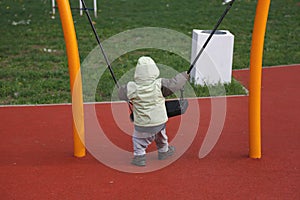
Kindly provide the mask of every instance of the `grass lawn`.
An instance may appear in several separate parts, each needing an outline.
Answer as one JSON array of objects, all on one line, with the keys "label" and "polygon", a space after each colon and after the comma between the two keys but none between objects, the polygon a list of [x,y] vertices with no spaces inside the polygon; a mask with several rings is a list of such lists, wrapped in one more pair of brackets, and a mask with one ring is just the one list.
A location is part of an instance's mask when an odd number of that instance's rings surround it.
[{"label": "grass lawn", "polygon": [[[32,104],[65,103],[71,101],[67,60],[63,35],[58,11],[53,19],[51,13],[51,0],[0,0],[0,81],[0,104]],[[98,18],[94,18],[91,12],[97,31],[103,41],[119,33],[136,28],[149,27],[159,27],[173,30],[191,37],[193,29],[212,29],[225,8],[219,0],[204,0],[200,1],[192,0],[154,0],[150,1],[132,0],[100,0],[98,4]],[[300,40],[299,36],[300,28],[300,4],[298,0],[271,0],[265,43],[263,66],[282,65],[300,63]],[[218,29],[230,30],[235,36],[234,46],[233,69],[247,68],[249,64],[251,37],[257,1],[253,0],[236,0],[232,8]],[[112,64],[118,79],[133,68],[138,57],[145,54],[152,56],[158,62],[175,68],[179,71],[187,70],[189,66],[188,62],[176,54],[156,49],[141,49],[136,51],[129,52],[116,59]],[[73,15],[77,36],[81,61],[84,60],[97,45],[87,20],[86,16],[80,16],[78,10],[73,10]],[[106,71],[98,82],[96,101],[106,101],[111,99],[111,95],[114,85],[109,73]],[[231,84],[225,86],[226,95],[245,93],[238,81],[233,80]],[[196,96],[209,96],[209,88],[193,86]],[[78,0],[70,0],[72,7],[78,7]],[[92,1],[86,0],[87,6],[92,7]]]}]

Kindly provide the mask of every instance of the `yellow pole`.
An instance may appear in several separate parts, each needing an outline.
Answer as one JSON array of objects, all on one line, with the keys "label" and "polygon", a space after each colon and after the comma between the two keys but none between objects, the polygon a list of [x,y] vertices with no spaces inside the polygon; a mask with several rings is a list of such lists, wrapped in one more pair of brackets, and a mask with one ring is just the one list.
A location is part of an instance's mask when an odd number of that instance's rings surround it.
[{"label": "yellow pole", "polygon": [[254,25],[252,37],[252,41],[250,59],[250,70],[249,93],[249,158],[261,158],[261,87],[262,65],[264,39],[267,21],[270,3],[270,0],[258,0]]},{"label": "yellow pole", "polygon": [[[73,126],[74,148],[74,156],[78,157],[82,157],[86,154],[85,150],[84,141],[84,121],[83,108],[82,85],[80,69],[80,62],[77,42],[73,20],[71,12],[70,5],[68,0],[57,0],[62,26],[63,31],[65,40],[68,60],[68,64],[70,79],[70,83],[72,100]],[[74,86],[75,80],[78,85]],[[75,87],[77,91],[72,91]]]}]

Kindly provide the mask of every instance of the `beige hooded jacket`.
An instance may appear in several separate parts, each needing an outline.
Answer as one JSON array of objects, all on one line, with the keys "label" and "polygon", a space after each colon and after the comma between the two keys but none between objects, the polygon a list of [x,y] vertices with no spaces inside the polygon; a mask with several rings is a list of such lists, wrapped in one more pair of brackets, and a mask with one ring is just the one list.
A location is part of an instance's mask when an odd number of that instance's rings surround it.
[{"label": "beige hooded jacket", "polygon": [[138,59],[134,76],[134,82],[130,82],[125,86],[121,87],[119,91],[119,98],[125,100],[129,100],[133,103],[134,124],[138,126],[147,127],[157,126],[166,123],[168,120],[165,104],[165,96],[169,96],[174,92],[182,88],[188,79],[188,75],[184,72],[179,74],[171,79],[166,79],[158,78],[160,73],[158,68],[153,60],[149,57],[144,56]]}]

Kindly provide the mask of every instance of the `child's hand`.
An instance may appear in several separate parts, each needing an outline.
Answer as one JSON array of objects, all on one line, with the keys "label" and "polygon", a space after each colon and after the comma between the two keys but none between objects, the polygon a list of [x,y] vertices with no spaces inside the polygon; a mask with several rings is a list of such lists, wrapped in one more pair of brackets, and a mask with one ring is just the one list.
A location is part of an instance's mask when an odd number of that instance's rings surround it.
[{"label": "child's hand", "polygon": [[187,73],[187,71],[185,71],[185,76],[188,81],[190,77],[190,74]]}]

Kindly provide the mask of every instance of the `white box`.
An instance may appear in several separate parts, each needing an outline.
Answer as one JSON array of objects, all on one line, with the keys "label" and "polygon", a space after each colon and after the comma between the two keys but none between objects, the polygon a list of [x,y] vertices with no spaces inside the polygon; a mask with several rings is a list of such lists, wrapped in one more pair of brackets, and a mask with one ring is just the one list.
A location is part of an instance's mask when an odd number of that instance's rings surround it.
[{"label": "white box", "polygon": [[[193,81],[195,81],[195,84],[206,85],[222,83],[222,84],[231,82],[232,70],[233,51],[234,39],[234,35],[226,30],[217,30],[211,39],[203,52],[196,63],[190,74]],[[193,62],[196,56],[209,36],[212,31],[204,30],[193,30],[193,37],[191,57],[191,63]]]}]

